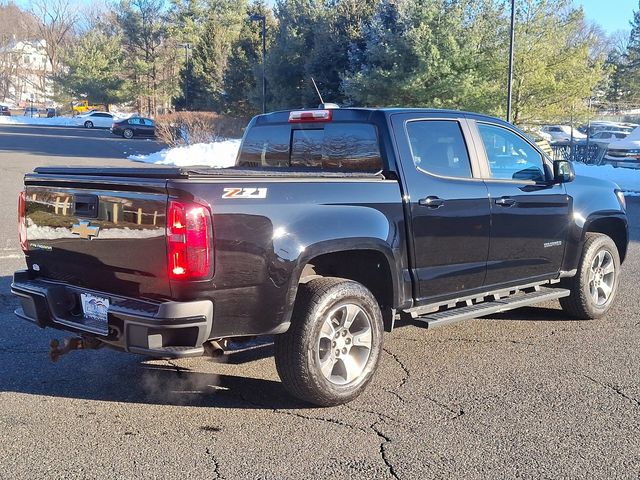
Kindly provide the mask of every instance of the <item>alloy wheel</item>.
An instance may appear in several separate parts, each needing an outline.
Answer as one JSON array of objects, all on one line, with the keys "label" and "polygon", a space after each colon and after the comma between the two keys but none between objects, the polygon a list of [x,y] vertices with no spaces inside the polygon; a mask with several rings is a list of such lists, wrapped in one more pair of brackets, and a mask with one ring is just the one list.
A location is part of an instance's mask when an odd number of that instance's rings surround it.
[{"label": "alloy wheel", "polygon": [[323,375],[328,381],[336,385],[346,385],[358,379],[364,370],[371,353],[373,339],[372,332],[372,325],[370,317],[360,306],[350,303],[345,303],[331,310],[323,322],[316,350],[316,360]]}]

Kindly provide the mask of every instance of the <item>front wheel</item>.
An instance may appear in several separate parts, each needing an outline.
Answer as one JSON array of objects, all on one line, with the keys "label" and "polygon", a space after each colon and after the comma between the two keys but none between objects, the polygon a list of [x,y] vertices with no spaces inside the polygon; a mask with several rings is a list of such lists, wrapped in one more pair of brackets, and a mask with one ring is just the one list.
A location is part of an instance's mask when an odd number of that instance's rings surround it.
[{"label": "front wheel", "polygon": [[606,235],[598,233],[587,233],[582,256],[577,273],[574,277],[564,281],[564,285],[571,290],[571,295],[560,299],[561,307],[568,313],[574,317],[582,319],[595,319],[601,317],[607,313],[613,304],[619,285],[620,261],[618,250],[612,239]]},{"label": "front wheel", "polygon": [[339,405],[353,400],[363,391],[371,380],[377,366],[383,348],[383,322],[380,308],[370,291],[359,283],[339,278],[317,278],[299,286],[291,326],[287,332],[276,336],[274,341],[276,369],[285,387],[295,397],[320,406]]},{"label": "front wheel", "polygon": [[123,137],[127,139],[132,139],[134,135],[134,133],[132,129],[128,129],[128,128],[123,131]]},{"label": "front wheel", "polygon": [[84,126],[85,128],[90,129],[94,127],[94,125],[92,121],[85,121]]}]

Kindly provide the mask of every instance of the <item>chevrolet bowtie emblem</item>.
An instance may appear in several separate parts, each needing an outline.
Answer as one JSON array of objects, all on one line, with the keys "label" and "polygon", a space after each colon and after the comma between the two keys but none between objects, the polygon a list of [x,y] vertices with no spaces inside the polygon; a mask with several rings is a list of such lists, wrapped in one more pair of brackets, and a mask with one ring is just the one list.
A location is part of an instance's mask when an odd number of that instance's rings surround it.
[{"label": "chevrolet bowtie emblem", "polygon": [[99,227],[95,226],[90,226],[88,221],[80,221],[79,224],[74,224],[70,233],[78,235],[82,238],[87,239],[91,239],[91,237],[98,237]]}]

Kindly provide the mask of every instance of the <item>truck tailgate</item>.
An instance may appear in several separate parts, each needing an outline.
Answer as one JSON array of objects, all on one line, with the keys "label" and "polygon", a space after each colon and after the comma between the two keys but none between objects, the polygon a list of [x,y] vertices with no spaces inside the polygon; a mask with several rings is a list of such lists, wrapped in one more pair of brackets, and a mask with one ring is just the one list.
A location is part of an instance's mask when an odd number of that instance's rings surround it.
[{"label": "truck tailgate", "polygon": [[165,231],[167,200],[166,179],[107,178],[54,175],[27,175],[25,182],[27,241],[27,265],[42,278],[61,281],[80,287],[138,298],[160,299],[170,297],[170,287],[167,272],[167,252]]}]

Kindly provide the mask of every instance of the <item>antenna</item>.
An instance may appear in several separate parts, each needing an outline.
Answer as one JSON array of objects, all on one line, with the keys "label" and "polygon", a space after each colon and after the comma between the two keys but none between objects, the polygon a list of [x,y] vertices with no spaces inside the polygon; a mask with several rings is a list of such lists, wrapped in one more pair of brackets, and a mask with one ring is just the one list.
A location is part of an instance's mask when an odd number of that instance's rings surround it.
[{"label": "antenna", "polygon": [[321,104],[324,104],[324,102],[321,94],[313,77],[311,77],[311,80],[316,91],[320,99]]}]

